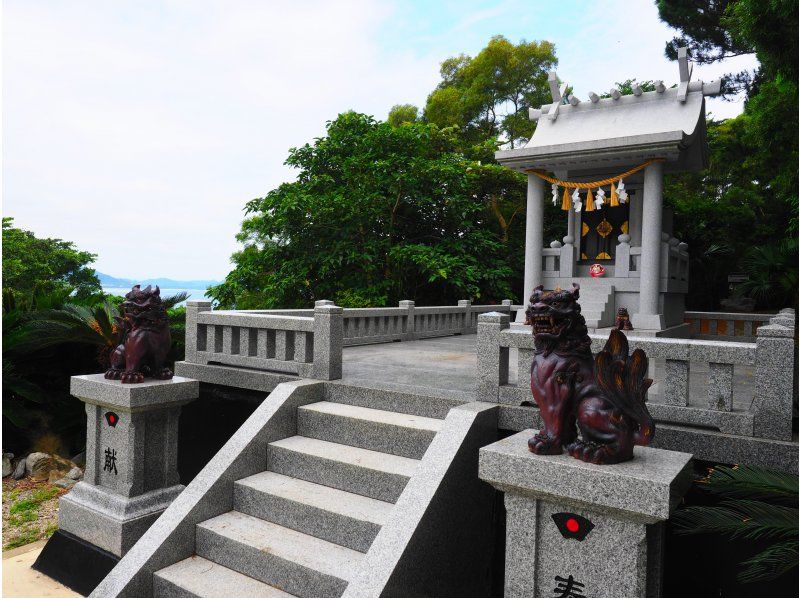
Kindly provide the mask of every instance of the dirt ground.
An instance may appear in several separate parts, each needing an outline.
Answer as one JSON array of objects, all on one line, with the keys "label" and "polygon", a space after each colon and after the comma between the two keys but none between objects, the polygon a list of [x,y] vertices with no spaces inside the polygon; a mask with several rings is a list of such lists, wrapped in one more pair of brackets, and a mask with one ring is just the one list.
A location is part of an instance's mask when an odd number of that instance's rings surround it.
[{"label": "dirt ground", "polygon": [[3,479],[2,502],[2,543],[4,552],[30,543],[49,538],[57,530],[58,498],[70,491],[55,486],[47,481],[35,481],[24,478],[18,481],[9,478]]}]

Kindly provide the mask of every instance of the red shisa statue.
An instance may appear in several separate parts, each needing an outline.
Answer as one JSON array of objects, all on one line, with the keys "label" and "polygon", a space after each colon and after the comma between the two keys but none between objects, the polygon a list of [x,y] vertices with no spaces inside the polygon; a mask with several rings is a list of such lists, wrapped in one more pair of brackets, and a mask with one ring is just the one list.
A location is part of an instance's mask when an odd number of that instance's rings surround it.
[{"label": "red shisa statue", "polygon": [[543,421],[543,428],[528,442],[531,452],[543,455],[558,455],[565,449],[575,458],[597,464],[613,464],[633,459],[633,445],[647,445],[653,440],[655,424],[646,406],[647,392],[653,381],[647,377],[648,359],[640,348],[630,354],[626,336],[618,329],[613,329],[603,349],[595,358],[591,351],[591,343],[578,301],[579,285],[573,284],[573,290],[544,291],[542,286],[535,288],[526,312],[526,322],[532,325],[536,348],[531,370],[531,389]]},{"label": "red shisa statue", "polygon": [[120,334],[120,342],[110,357],[111,368],[106,371],[105,379],[119,379],[123,383],[142,383],[146,376],[163,380],[171,379],[174,373],[165,366],[171,343],[171,335],[166,310],[160,296],[160,290],[157,285],[154,290],[149,285],[143,290],[136,284],[122,302],[123,317],[115,317]]}]

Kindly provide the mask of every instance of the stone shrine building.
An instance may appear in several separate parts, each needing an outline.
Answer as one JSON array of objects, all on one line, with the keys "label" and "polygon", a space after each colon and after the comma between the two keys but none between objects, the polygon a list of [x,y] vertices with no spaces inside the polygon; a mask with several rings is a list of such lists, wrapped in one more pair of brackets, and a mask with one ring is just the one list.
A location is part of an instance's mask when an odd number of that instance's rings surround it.
[{"label": "stone shrine building", "polygon": [[[534,135],[524,147],[496,152],[499,163],[528,175],[524,290],[523,304],[537,285],[568,288],[575,279],[581,282],[581,301],[588,326],[595,329],[613,325],[617,308],[627,307],[636,330],[667,336],[685,336],[684,299],[688,284],[688,246],[673,236],[671,213],[663,206],[663,178],[664,174],[703,170],[707,165],[705,96],[719,94],[720,82],[690,81],[692,69],[684,48],[679,53],[680,84],[669,89],[659,80],[654,91],[644,91],[635,83],[632,95],[623,95],[616,89],[605,99],[592,92],[588,101],[583,102],[573,95],[565,96],[566,85],[560,86],[554,71],[549,74],[553,103],[530,111],[530,119],[538,121]],[[567,229],[562,240],[552,240],[548,249],[543,244],[543,208],[549,190],[553,201],[567,212]],[[596,279],[589,274],[591,264],[602,264],[606,274]]]}]

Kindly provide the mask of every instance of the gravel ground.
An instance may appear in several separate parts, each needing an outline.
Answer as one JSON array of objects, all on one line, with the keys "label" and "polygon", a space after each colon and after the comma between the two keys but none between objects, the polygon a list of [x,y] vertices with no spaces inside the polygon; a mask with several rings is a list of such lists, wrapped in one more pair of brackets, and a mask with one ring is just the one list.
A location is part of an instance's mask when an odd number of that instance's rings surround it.
[{"label": "gravel ground", "polygon": [[2,542],[4,551],[50,537],[57,530],[58,498],[70,491],[55,486],[47,481],[35,481],[24,478],[17,481],[10,478],[3,479],[2,506]]}]

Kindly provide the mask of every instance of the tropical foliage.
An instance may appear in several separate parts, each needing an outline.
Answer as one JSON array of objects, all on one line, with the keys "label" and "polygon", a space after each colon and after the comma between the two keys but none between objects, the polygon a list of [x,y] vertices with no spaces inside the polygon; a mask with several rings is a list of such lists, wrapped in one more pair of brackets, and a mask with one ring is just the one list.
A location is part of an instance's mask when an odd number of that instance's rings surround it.
[{"label": "tropical foliage", "polygon": [[798,560],[798,476],[743,466],[730,467],[718,466],[710,470],[708,475],[700,481],[700,487],[717,500],[716,505],[692,506],[677,511],[671,521],[679,534],[718,534],[739,542],[766,540],[768,545],[742,563],[742,568],[738,576],[739,582],[750,583],[776,579],[797,568]]},{"label": "tropical foliage", "polygon": [[706,172],[670,177],[665,190],[666,201],[675,211],[676,235],[688,243],[693,257],[703,256],[705,267],[690,271],[690,293],[686,305],[696,309],[714,309],[727,293],[727,275],[734,272],[747,274],[751,281],[739,291],[758,299],[760,308],[774,308],[797,304],[797,257],[798,207],[798,3],[794,0],[658,0],[660,18],[679,31],[679,36],[667,44],[666,55],[674,59],[679,45],[689,45],[692,59],[701,63],[711,63],[741,54],[755,54],[760,66],[753,72],[730,73],[724,80],[726,93],[746,93],[745,113],[734,119],[708,122],[710,167]]},{"label": "tropical foliage", "polygon": [[[120,340],[114,317],[119,316],[122,298],[103,294],[94,271],[89,267],[95,255],[76,249],[73,243],[57,239],[40,239],[30,232],[15,228],[9,217],[3,221],[3,317],[2,346],[4,447],[20,454],[40,436],[59,435],[67,445],[78,447],[86,424],[82,404],[69,395],[69,379],[71,375],[101,372],[108,367],[110,353]],[[187,297],[181,294],[164,299],[169,311],[173,337],[171,360],[181,359],[183,354],[185,312],[183,308],[174,308]]]}]

